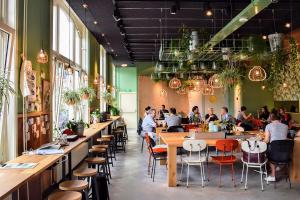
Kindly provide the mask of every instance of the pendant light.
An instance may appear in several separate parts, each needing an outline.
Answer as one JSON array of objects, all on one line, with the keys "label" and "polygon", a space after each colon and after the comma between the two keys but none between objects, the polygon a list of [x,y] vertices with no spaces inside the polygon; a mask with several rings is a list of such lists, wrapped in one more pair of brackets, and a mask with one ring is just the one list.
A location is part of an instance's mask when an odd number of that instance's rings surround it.
[{"label": "pendant light", "polygon": [[176,93],[180,95],[184,95],[187,94],[187,90],[186,87],[181,87],[177,89],[176,92]]},{"label": "pendant light", "polygon": [[209,78],[208,84],[213,88],[222,88],[223,86],[220,80],[220,76],[217,74],[215,74]]},{"label": "pendant light", "polygon": [[177,89],[181,87],[181,85],[182,85],[180,80],[178,78],[174,77],[170,80],[169,85],[169,87],[173,89]]},{"label": "pendant light", "polygon": [[266,73],[264,69],[260,66],[255,66],[249,71],[248,78],[252,81],[257,81],[255,82],[264,81],[266,78]]},{"label": "pendant light", "polygon": [[[37,55],[37,62],[43,64],[49,63],[48,62],[48,55],[46,51],[44,50],[43,43],[43,38],[42,40],[43,35],[40,33],[41,40],[41,44],[42,46],[40,50]],[[42,27],[41,19],[42,21],[41,12],[41,2],[40,4],[40,11],[39,15],[40,19],[40,28],[41,26]],[[40,31],[44,30],[42,28],[40,30]],[[38,1],[40,2],[42,1]]]}]

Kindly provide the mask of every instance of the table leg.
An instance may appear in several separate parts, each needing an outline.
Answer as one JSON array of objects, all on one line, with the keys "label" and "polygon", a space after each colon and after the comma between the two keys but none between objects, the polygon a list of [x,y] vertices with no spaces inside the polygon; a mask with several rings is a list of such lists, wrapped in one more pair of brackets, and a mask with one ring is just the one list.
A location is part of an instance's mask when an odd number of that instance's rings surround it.
[{"label": "table leg", "polygon": [[177,185],[177,160],[176,158],[177,148],[176,146],[172,146],[168,145],[168,186],[171,187],[176,187]]}]

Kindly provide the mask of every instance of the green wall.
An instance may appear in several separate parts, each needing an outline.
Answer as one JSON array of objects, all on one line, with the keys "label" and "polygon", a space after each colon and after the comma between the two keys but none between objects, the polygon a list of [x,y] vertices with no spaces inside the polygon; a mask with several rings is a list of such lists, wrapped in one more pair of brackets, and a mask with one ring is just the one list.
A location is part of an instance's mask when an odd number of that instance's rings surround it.
[{"label": "green wall", "polygon": [[263,90],[261,89],[262,83],[258,82],[254,82],[250,81],[247,77],[242,83],[242,104],[247,107],[248,112],[250,112],[256,116],[257,112],[257,110],[261,107],[266,105],[271,110],[274,106],[273,93],[267,89]]},{"label": "green wall", "polygon": [[116,67],[116,86],[119,92],[137,92],[137,68],[135,67],[128,67],[126,68]]},{"label": "green wall", "polygon": [[[90,32],[89,34],[89,57],[89,75],[88,73],[89,79],[89,86],[94,89],[97,90],[97,88],[94,84],[93,82],[97,75],[100,75],[100,46],[94,37]],[[99,108],[99,99],[95,98],[90,104],[90,110],[95,110],[93,109]]]},{"label": "green wall", "polygon": [[[19,67],[18,71],[20,71],[21,61],[22,63],[21,55],[23,52],[23,40],[25,39],[27,46],[27,60],[31,60],[33,70],[37,71],[37,85],[41,85],[42,80],[40,76],[42,72],[46,74],[45,79],[50,81],[50,64],[51,60],[50,53],[50,47],[51,25],[50,21],[52,16],[51,14],[52,6],[49,0],[32,0],[28,1],[28,12],[27,35],[27,41],[23,36],[23,20],[24,0],[18,0],[17,3],[17,46],[18,44],[17,53],[17,62]],[[44,49],[48,54],[49,58],[49,62],[47,64],[43,64],[37,63],[36,59],[37,55],[40,50],[42,46],[42,39]],[[23,100],[19,89],[18,96],[18,113],[22,113]]]}]

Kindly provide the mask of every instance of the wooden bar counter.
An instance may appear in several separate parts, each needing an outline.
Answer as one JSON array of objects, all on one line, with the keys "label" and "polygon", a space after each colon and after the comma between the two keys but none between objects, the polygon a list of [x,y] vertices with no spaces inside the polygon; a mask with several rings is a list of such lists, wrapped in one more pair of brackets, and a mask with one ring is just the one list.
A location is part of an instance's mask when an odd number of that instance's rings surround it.
[{"label": "wooden bar counter", "polygon": [[22,155],[13,160],[9,161],[11,163],[37,163],[37,166],[31,169],[0,169],[0,198],[1,200],[5,198],[10,194],[14,192],[27,183],[34,177],[38,176],[42,173],[47,169],[59,161],[64,155],[68,155],[74,149],[83,143],[89,140],[98,134],[98,133],[106,128],[120,118],[120,116],[112,116],[110,120],[106,122],[102,123],[93,124],[90,128],[84,130],[84,137],[80,138],[74,142],[70,142],[68,146],[64,147],[64,154],[42,155]]}]

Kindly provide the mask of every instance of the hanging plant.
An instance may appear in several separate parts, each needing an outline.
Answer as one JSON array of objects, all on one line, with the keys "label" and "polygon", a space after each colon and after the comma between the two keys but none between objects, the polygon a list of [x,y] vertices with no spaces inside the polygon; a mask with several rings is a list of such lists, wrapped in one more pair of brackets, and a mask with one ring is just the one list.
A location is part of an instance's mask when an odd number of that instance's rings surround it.
[{"label": "hanging plant", "polygon": [[12,83],[7,77],[7,76],[4,72],[0,72],[0,107],[2,110],[3,102],[3,97],[8,104],[9,104],[9,95],[15,94],[16,93],[12,85]]},{"label": "hanging plant", "polygon": [[79,92],[79,94],[81,98],[81,99],[86,100],[92,101],[96,96],[95,91],[95,90],[89,87],[82,87],[84,88],[80,88],[78,94]]},{"label": "hanging plant", "polygon": [[107,103],[109,106],[113,106],[113,104],[114,104],[116,100],[111,93],[107,92],[103,92],[101,95],[103,101]]},{"label": "hanging plant", "polygon": [[63,95],[63,100],[65,104],[70,105],[75,105],[79,103],[80,101],[80,94],[79,96],[78,92],[74,91],[66,91]]},{"label": "hanging plant", "polygon": [[242,76],[240,71],[237,68],[233,67],[226,67],[219,75],[220,81],[222,85],[226,88],[231,88],[233,87],[240,82]]}]

